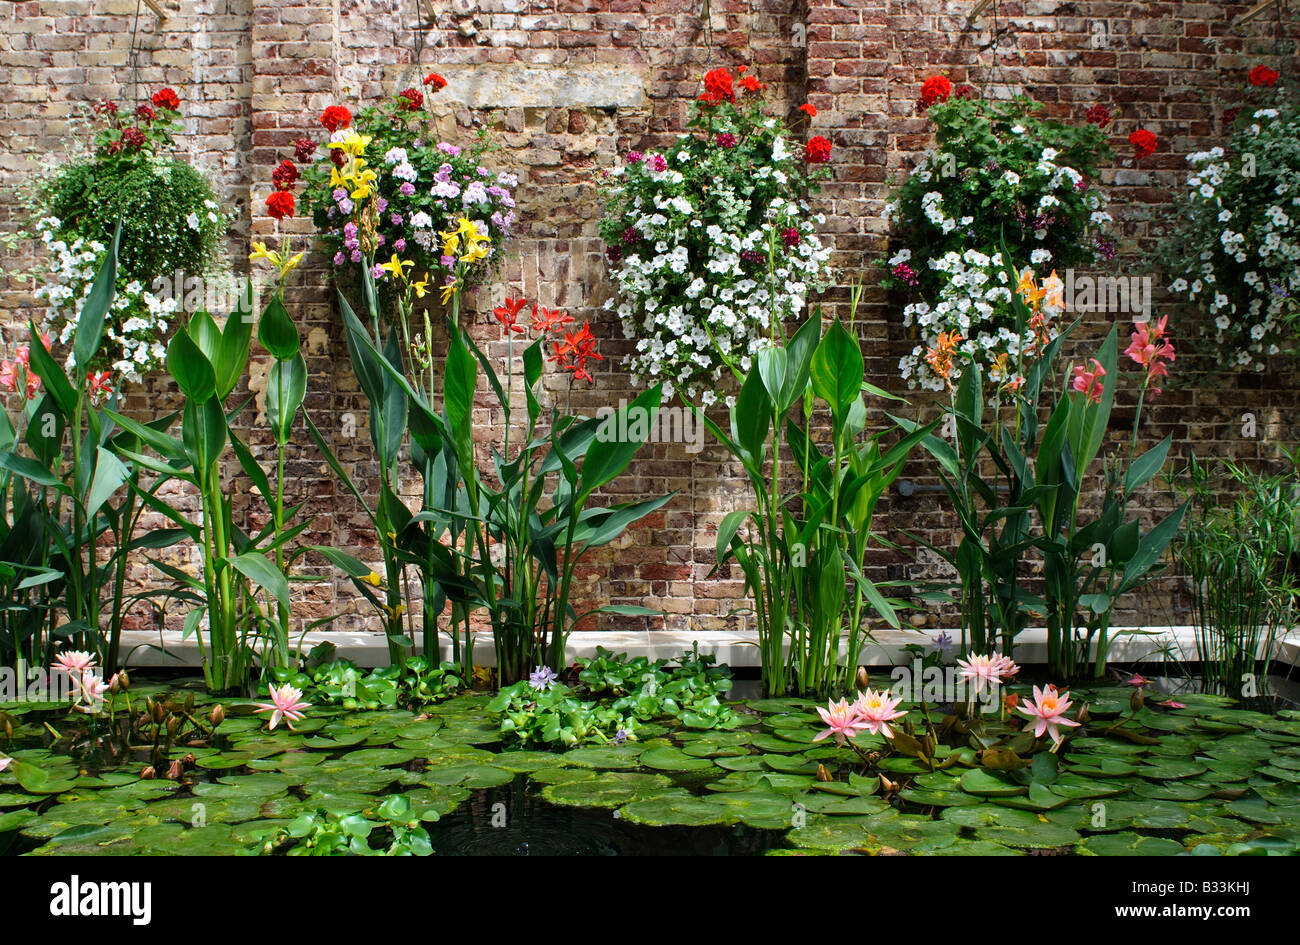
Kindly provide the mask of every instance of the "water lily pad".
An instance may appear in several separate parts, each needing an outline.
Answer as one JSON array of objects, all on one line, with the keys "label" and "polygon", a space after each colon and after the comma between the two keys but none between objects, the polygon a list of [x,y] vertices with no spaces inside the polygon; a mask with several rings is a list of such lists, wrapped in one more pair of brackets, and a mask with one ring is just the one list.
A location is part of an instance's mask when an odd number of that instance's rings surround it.
[{"label": "water lily pad", "polygon": [[547,802],[563,806],[615,808],[627,803],[660,794],[671,785],[671,780],[661,775],[611,771],[590,779],[550,785],[543,788],[542,795]]},{"label": "water lily pad", "polygon": [[1079,841],[1080,835],[1072,828],[1049,822],[1022,827],[1018,826],[990,826],[977,828],[976,833],[977,838],[1012,847],[1035,849],[1048,849],[1073,845]]},{"label": "water lily pad", "polygon": [[978,768],[963,771],[960,781],[963,790],[974,795],[1002,797],[1028,793],[1026,787],[1013,782],[1007,777]]},{"label": "water lily pad", "polygon": [[658,770],[677,771],[693,771],[715,767],[709,759],[691,757],[676,747],[660,747],[648,749],[639,756],[639,763],[643,766]]},{"label": "water lily pad", "polygon": [[1165,856],[1178,855],[1184,851],[1184,846],[1176,841],[1164,838],[1145,836],[1130,832],[1091,835],[1076,846],[1081,854],[1104,856]]},{"label": "water lily pad", "polygon": [[[582,747],[566,752],[563,756],[566,762],[575,765],[605,770],[612,769],[629,769],[637,767],[638,760],[645,750],[645,746],[637,743],[630,742],[623,745],[593,746]],[[666,749],[656,749],[662,751]]]},{"label": "water lily pad", "polygon": [[701,800],[682,790],[678,793],[665,794],[627,804],[618,810],[619,817],[629,822],[651,826],[695,826],[722,825],[736,822],[737,816],[722,805]]}]

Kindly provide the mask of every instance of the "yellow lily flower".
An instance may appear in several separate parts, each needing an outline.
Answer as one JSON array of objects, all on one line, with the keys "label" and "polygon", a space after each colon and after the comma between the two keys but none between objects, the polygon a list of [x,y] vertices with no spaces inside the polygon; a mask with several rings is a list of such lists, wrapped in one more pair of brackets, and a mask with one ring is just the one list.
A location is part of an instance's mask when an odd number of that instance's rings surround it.
[{"label": "yellow lily flower", "polygon": [[405,279],[407,269],[414,267],[413,261],[399,259],[398,255],[395,252],[392,256],[391,261],[380,265],[381,269],[399,279]]}]

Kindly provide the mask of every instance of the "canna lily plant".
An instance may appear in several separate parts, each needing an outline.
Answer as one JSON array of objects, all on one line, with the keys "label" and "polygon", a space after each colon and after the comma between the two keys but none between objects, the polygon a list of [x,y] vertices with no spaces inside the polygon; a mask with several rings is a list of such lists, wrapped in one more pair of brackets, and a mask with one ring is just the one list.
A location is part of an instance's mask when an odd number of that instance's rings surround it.
[{"label": "canna lily plant", "polygon": [[[179,539],[180,533],[161,529],[145,537],[135,536],[141,515],[155,501],[158,484],[141,486],[139,466],[121,457],[138,448],[140,431],[123,426],[111,408],[117,396],[105,376],[86,367],[98,351],[115,294],[118,237],[116,233],[80,311],[67,370],[53,359],[47,338],[31,323],[31,342],[26,351],[25,405],[21,438],[6,415],[0,425],[0,489],[5,507],[0,515],[0,582],[5,588],[0,653],[44,666],[53,658],[57,639],[95,651],[108,672],[120,664],[120,635],[127,617],[136,605],[169,594],[157,591],[127,591],[128,555],[139,548],[164,548]],[[171,419],[141,429],[150,435]]]},{"label": "canna lily plant", "polygon": [[[1039,422],[1039,404],[1062,346],[1079,322],[1052,336],[1045,325],[1051,311],[1061,311],[1059,279],[1037,280],[1030,270],[1018,273],[1008,265],[1008,281],[1018,287],[1011,295],[1020,336],[1030,340],[1020,348],[1015,364],[1003,365],[989,394],[979,364],[964,364],[947,410],[953,442],[931,435],[924,440],[925,449],[939,462],[939,478],[958,515],[963,538],[954,552],[921,542],[949,562],[959,574],[963,615],[963,650],[969,653],[1011,652],[1015,638],[1034,616],[1046,618],[1050,671],[1068,678],[1091,659],[1096,676],[1103,676],[1110,642],[1109,618],[1120,597],[1148,581],[1179,527],[1186,506],[1181,506],[1145,533],[1127,511],[1133,497],[1163,466],[1171,443],[1168,437],[1140,456],[1135,456],[1142,405],[1159,391],[1151,382],[1167,374],[1162,359],[1172,357],[1172,347],[1147,349],[1153,330],[1162,334],[1166,325],[1139,326],[1128,355],[1145,370],[1127,459],[1107,459],[1102,514],[1087,524],[1080,521],[1080,506],[1089,469],[1099,459],[1115,398],[1118,348],[1116,326],[1112,326],[1095,357],[1073,368],[1044,425]],[[1043,595],[1034,595],[1025,585],[1021,567],[1032,548],[1041,554],[1044,565]],[[985,414],[986,399],[992,402],[991,417]]]},{"label": "canna lily plant", "polygon": [[[893,398],[865,380],[865,360],[853,333],[837,320],[823,334],[819,315],[806,321],[787,342],[759,351],[748,377],[731,365],[742,384],[731,413],[729,434],[697,409],[692,407],[713,435],[741,464],[750,481],[755,507],[730,512],[720,524],[716,543],[718,568],[733,559],[741,569],[754,604],[765,691],[771,695],[836,693],[846,691],[869,633],[868,622],[873,616],[898,628],[897,607],[864,572],[876,503],[901,472],[907,455],[934,427],[907,429],[891,446],[884,441],[897,425],[868,434],[866,396]],[[830,414],[831,438],[824,444],[811,437],[812,416],[822,408]],[[782,490],[783,476],[795,474],[801,487],[789,493]],[[793,453],[794,470],[782,459],[786,447]]]}]

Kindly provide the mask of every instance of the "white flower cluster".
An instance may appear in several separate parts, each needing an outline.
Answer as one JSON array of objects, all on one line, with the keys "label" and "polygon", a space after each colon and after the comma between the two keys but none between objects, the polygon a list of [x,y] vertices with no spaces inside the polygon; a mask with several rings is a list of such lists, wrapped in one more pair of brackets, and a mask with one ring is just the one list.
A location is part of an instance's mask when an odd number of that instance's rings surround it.
[{"label": "white flower cluster", "polygon": [[[1273,147],[1278,141],[1292,139],[1300,132],[1300,121],[1283,119],[1276,109],[1259,109],[1236,143],[1243,153],[1235,161],[1220,147],[1188,155],[1190,170],[1186,179],[1185,207],[1190,218],[1201,223],[1200,247],[1184,255],[1169,290],[1199,303],[1213,320],[1213,342],[1231,365],[1262,372],[1266,368],[1265,358],[1281,353],[1279,342],[1285,323],[1294,316],[1300,292],[1300,162],[1293,160],[1271,165],[1263,190],[1264,172],[1257,164],[1266,153],[1276,162],[1289,152]],[[1249,193],[1257,201],[1249,205],[1234,195]]]},{"label": "white flower cluster", "polygon": [[[1012,303],[1012,293],[1018,289],[1011,281],[1000,252],[989,255],[972,249],[960,254],[954,251],[928,261],[928,267],[945,275],[938,299],[933,306],[923,301],[905,306],[903,320],[905,327],[918,326],[922,342],[899,360],[900,373],[911,389],[942,391],[960,378],[963,363],[976,361],[991,380],[1002,385],[1023,379],[1014,371],[1021,354],[1037,344],[1056,338],[1060,326],[1053,322],[1063,311],[1059,280],[1052,276],[1042,284],[1047,291],[1040,309],[1045,318],[1039,334],[1029,326],[1019,332]],[[952,375],[947,379],[937,376],[926,359],[926,354],[939,345],[941,333],[951,340],[955,334],[960,340],[955,347]],[[892,267],[912,259],[911,251],[903,248],[889,261]]]},{"label": "white flower cluster", "polygon": [[[33,294],[47,303],[46,319],[41,328],[56,333],[60,343],[68,345],[74,336],[82,310],[107,251],[107,246],[100,241],[78,238],[69,243],[58,236],[62,222],[48,215],[37,222],[36,233],[48,254],[47,266],[37,272],[41,282]],[[167,351],[161,342],[168,329],[168,323],[177,307],[176,298],[158,298],[137,281],[118,285],[106,324],[104,347],[112,360],[108,367],[114,375],[114,383],[140,383],[145,375],[163,363]],[[64,366],[70,373],[75,367],[70,354]]]},{"label": "white flower cluster", "polygon": [[[829,283],[831,248],[822,245],[815,232],[826,220],[803,202],[776,195],[762,207],[751,207],[751,197],[724,185],[708,193],[708,207],[698,209],[682,187],[684,177],[664,161],[664,170],[654,170],[656,155],[646,155],[636,173],[634,193],[619,221],[626,235],[617,255],[609,257],[617,292],[604,306],[620,317],[626,337],[636,339],[636,350],[627,363],[640,382],[663,382],[666,397],[676,392],[705,406],[715,403],[728,361],[747,373],[756,353],[769,345],[783,322],[804,314],[810,293],[821,291]],[[783,183],[785,175],[777,168],[760,164],[754,171],[755,178]],[[685,152],[671,156],[676,163]]]}]

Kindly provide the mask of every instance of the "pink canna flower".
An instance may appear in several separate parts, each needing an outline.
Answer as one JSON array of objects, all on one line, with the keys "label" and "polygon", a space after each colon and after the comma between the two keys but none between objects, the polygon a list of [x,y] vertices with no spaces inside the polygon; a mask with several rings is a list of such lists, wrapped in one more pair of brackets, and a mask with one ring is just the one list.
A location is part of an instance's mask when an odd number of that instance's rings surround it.
[{"label": "pink canna flower", "polygon": [[270,692],[271,704],[258,704],[257,712],[272,712],[269,729],[273,730],[283,717],[289,729],[293,730],[293,722],[301,720],[304,715],[303,711],[312,704],[301,701],[303,692],[292,686],[286,684],[279,687],[271,687]]},{"label": "pink canna flower", "polygon": [[868,689],[859,695],[852,707],[864,727],[873,734],[881,733],[887,738],[892,738],[893,733],[888,723],[908,713],[896,711],[902,698],[891,696],[887,690],[876,691]]},{"label": "pink canna flower", "polygon": [[67,673],[74,681],[78,680],[86,673],[94,669],[96,657],[89,652],[72,650],[60,653],[55,656],[55,664],[52,668],[56,671]]},{"label": "pink canna flower", "polygon": [[867,723],[859,717],[855,705],[850,705],[846,700],[842,699],[837,703],[830,699],[827,709],[817,708],[817,712],[828,727],[813,738],[814,741],[820,741],[833,735],[837,744],[842,746],[845,739],[854,737],[867,727]]},{"label": "pink canna flower", "polygon": [[1074,367],[1073,389],[1077,392],[1083,393],[1092,403],[1100,403],[1104,388],[1102,380],[1106,373],[1100,362],[1095,359],[1090,359],[1093,368],[1092,372],[1087,370],[1081,365]]},{"label": "pink canna flower", "polygon": [[988,685],[996,684],[1013,677],[1019,672],[1019,667],[1010,659],[994,652],[991,656],[979,655],[972,656],[967,660],[958,660],[959,675],[974,687],[973,694],[977,695]]},{"label": "pink canna flower", "polygon": [[[1165,315],[1153,326],[1150,322],[1136,323],[1135,330],[1131,335],[1131,343],[1124,353],[1144,368],[1148,376],[1148,381],[1168,376],[1166,361],[1172,363],[1176,358],[1174,346],[1164,337],[1169,316]],[[1156,387],[1151,387],[1152,395],[1159,395],[1160,389]]]},{"label": "pink canna flower", "polygon": [[1046,688],[1033,687],[1033,703],[1018,709],[1031,719],[1025,726],[1025,731],[1033,730],[1035,737],[1041,737],[1045,732],[1049,734],[1055,744],[1060,744],[1061,738],[1058,726],[1077,727],[1080,723],[1065,717],[1064,713],[1071,707],[1068,690],[1063,694],[1059,693],[1055,686],[1049,684]]},{"label": "pink canna flower", "polygon": [[17,375],[18,362],[5,359],[0,361],[0,390],[7,392],[13,392],[17,390],[18,384],[18,373]]}]

